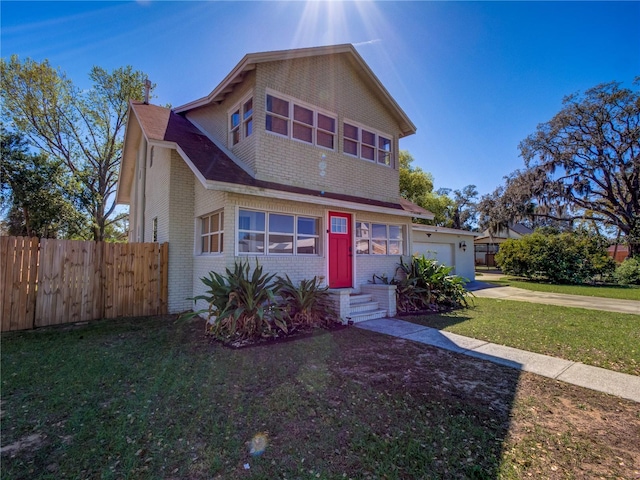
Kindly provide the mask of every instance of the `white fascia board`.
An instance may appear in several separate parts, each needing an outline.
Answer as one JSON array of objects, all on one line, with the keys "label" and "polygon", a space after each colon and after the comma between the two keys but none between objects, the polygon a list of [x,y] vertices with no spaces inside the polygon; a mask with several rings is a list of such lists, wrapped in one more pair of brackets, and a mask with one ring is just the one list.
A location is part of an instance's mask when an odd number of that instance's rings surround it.
[{"label": "white fascia board", "polygon": [[445,233],[461,235],[466,235],[476,237],[482,236],[482,232],[475,232],[471,231],[438,226],[417,224],[412,224],[412,230],[417,231],[422,231],[432,233]]},{"label": "white fascia board", "polygon": [[341,208],[385,214],[414,218],[426,218],[407,211],[341,200],[323,197],[312,196],[296,193],[272,189],[268,189],[243,185],[212,181],[208,180],[204,185],[207,189],[223,191],[234,193],[279,199],[296,202],[311,203],[337,208]]},{"label": "white fascia board", "polygon": [[189,167],[205,189],[272,198],[296,202],[311,203],[328,206],[336,208],[341,208],[414,218],[433,219],[432,214],[426,215],[417,214],[403,210],[389,208],[346,201],[323,197],[319,197],[277,190],[231,183],[207,180],[193,164],[184,151],[174,142],[150,140],[148,144],[175,149]]}]

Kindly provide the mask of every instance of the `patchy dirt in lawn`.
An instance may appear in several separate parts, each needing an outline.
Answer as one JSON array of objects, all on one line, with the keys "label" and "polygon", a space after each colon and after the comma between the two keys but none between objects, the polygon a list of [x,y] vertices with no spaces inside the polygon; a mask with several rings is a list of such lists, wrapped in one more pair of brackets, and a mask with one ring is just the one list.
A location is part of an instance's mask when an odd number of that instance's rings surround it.
[{"label": "patchy dirt in lawn", "polygon": [[18,454],[22,454],[35,451],[45,443],[45,436],[39,433],[31,434],[22,438],[17,441],[0,448],[0,454],[14,456]]},{"label": "patchy dirt in lawn", "polygon": [[408,391],[413,395],[453,405],[457,403],[483,414],[491,415],[505,427],[506,437],[503,444],[503,460],[511,464],[515,478],[613,478],[640,479],[640,404],[630,401],[466,356],[401,339],[379,336],[366,342],[353,342],[350,347],[352,363],[347,361],[337,368],[344,374],[352,376],[369,385],[384,384]]},{"label": "patchy dirt in lawn", "polygon": [[[331,359],[331,376],[339,385],[341,377],[345,381],[354,381],[368,388],[405,392],[414,398],[471,411],[479,422],[490,422],[503,437],[498,455],[502,458],[500,472],[495,472],[499,478],[578,478],[582,479],[603,478],[640,479],[640,404],[634,402],[448,351],[402,339],[394,338],[350,327],[346,330],[322,333],[331,336],[340,347],[341,355]],[[308,425],[290,425],[292,436],[307,431]],[[337,394],[327,394],[328,401],[339,401]],[[200,337],[193,345],[204,342]]]}]

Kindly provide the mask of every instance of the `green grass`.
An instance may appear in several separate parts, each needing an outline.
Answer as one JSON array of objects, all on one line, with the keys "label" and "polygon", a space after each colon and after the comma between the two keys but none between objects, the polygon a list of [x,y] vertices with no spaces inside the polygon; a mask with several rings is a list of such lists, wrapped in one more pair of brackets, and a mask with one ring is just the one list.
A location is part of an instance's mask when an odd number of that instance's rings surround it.
[{"label": "green grass", "polygon": [[442,314],[407,318],[408,320],[435,328],[495,343],[566,359],[634,375],[640,375],[640,316],[634,315],[495,299],[475,298],[473,308]]},{"label": "green grass", "polygon": [[588,285],[561,285],[507,278],[509,279],[491,280],[480,280],[489,283],[505,286],[510,286],[535,291],[576,295],[600,297],[619,299],[635,300],[640,301],[640,286],[604,285],[598,285],[594,286]]},{"label": "green grass", "polygon": [[[355,344],[362,344],[367,352],[382,350],[389,338],[353,328],[266,346],[235,350],[202,339],[200,325],[194,330],[193,324],[151,319],[132,321],[99,322],[83,328],[30,332],[2,337],[2,446],[36,433],[44,435],[40,445],[12,458],[2,457],[3,478],[254,478],[419,478],[426,468],[435,479],[452,471],[461,476],[490,471],[489,479],[498,468],[501,432],[494,414],[412,393],[398,385],[370,385],[367,375],[358,375],[359,362],[352,359]],[[267,431],[270,443],[264,456],[250,457],[247,444],[255,434]]]},{"label": "green grass", "polygon": [[[94,322],[86,326],[53,328],[2,336],[2,448],[35,436],[35,445],[2,455],[2,479],[146,479],[150,478],[229,479],[438,479],[443,478],[500,479],[540,478],[558,464],[565,477],[598,476],[603,470],[618,478],[630,478],[637,433],[632,425],[638,421],[636,404],[528,374],[522,383],[520,371],[424,345],[355,328],[319,333],[306,338],[238,350],[228,349],[202,336],[203,321],[177,322],[173,316]],[[566,399],[561,411],[566,415],[577,397],[580,407],[595,412],[587,425],[577,430],[573,424],[546,418],[557,406],[560,397]],[[542,456],[530,449],[560,435],[565,445],[585,444],[584,450],[602,452],[575,465],[575,451],[554,447]],[[250,456],[247,442],[259,432],[268,432],[269,443],[262,456]],[[470,312],[477,314],[492,302],[479,299],[478,308],[455,317],[441,316],[441,321],[462,324]],[[539,426],[531,430],[531,417]]]}]

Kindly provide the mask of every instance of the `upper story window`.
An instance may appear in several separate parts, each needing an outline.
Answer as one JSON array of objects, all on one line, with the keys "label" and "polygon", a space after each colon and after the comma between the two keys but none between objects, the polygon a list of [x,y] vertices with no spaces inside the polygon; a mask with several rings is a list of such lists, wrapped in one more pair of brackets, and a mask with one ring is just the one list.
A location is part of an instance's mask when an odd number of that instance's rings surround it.
[{"label": "upper story window", "polygon": [[234,146],[243,139],[249,137],[253,131],[253,97],[249,97],[244,99],[230,111],[229,118],[230,146]]},{"label": "upper story window", "polygon": [[266,103],[266,123],[265,127],[267,131],[306,143],[333,150],[335,146],[337,123],[336,117],[328,113],[319,111],[317,107],[310,106],[296,100],[279,95],[267,94]]},{"label": "upper story window", "polygon": [[381,165],[392,166],[392,146],[391,136],[379,133],[373,130],[348,122],[344,122],[343,145],[343,152],[349,155],[355,156]]}]

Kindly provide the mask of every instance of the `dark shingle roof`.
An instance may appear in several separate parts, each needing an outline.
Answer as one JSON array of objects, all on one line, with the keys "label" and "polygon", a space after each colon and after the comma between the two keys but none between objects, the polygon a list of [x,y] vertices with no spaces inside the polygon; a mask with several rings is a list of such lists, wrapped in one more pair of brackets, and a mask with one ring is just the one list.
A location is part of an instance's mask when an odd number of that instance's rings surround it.
[{"label": "dark shingle roof", "polygon": [[381,201],[334,192],[322,191],[255,179],[235,162],[213,142],[185,117],[163,107],[136,102],[131,102],[131,107],[148,139],[175,143],[186,155],[202,176],[207,180],[243,185],[316,197],[320,197],[404,211],[418,215],[428,215],[430,212],[406,200],[402,199],[397,203]]}]

